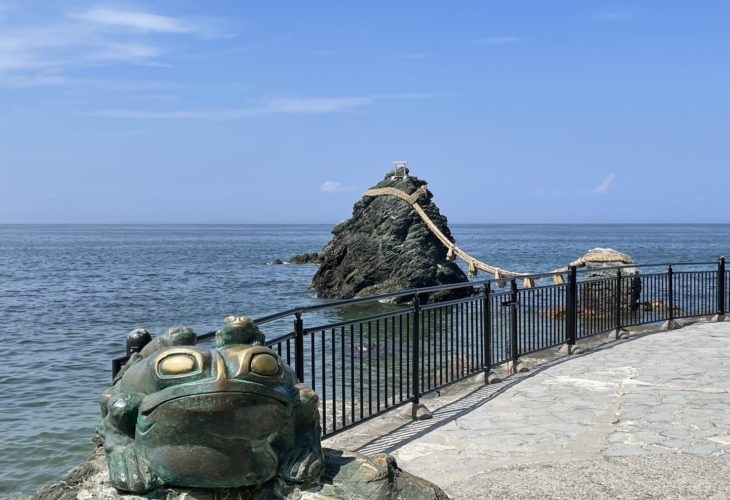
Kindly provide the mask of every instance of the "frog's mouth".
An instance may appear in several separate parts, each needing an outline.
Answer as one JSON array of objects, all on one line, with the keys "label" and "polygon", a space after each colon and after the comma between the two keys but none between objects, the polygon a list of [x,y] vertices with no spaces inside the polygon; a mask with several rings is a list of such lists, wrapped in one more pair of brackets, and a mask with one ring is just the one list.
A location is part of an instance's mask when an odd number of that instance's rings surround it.
[{"label": "frog's mouth", "polygon": [[[219,379],[211,381],[204,381],[169,387],[146,397],[139,409],[141,415],[148,416],[160,406],[189,398],[197,400],[225,401],[227,399],[253,402],[257,400],[261,404],[268,400],[268,404],[280,405],[285,409],[291,405],[292,395],[286,388],[279,385],[275,386],[270,386],[251,381]],[[184,406],[182,400],[179,405]]]},{"label": "frog's mouth", "polygon": [[277,469],[280,443],[292,442],[295,428],[293,424],[294,406],[290,402],[291,397],[274,388],[243,381],[229,381],[225,384],[211,382],[191,385],[176,391],[169,388],[144,400],[137,418],[135,440],[158,475],[168,484],[214,488],[256,484],[266,481],[275,475]]}]

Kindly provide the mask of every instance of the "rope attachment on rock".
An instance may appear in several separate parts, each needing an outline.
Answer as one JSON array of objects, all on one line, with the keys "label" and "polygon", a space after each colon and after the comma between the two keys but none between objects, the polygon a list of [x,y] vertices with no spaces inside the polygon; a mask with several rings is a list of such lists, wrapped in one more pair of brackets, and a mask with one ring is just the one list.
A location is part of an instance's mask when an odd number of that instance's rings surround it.
[{"label": "rope attachment on rock", "polygon": [[452,262],[457,256],[468,264],[468,272],[470,276],[477,276],[478,269],[494,276],[499,287],[503,288],[506,284],[505,279],[518,278],[522,276],[530,276],[523,279],[524,288],[534,288],[534,279],[552,277],[554,285],[564,284],[565,280],[562,274],[568,272],[571,266],[582,267],[588,262],[594,262],[604,260],[619,261],[626,264],[633,264],[632,260],[626,255],[612,250],[609,257],[609,252],[604,249],[595,249],[568,265],[543,275],[534,275],[527,273],[512,272],[492,266],[477,259],[462,250],[452,241],[443,234],[418,203],[420,196],[427,193],[427,185],[424,184],[410,195],[396,188],[391,187],[371,189],[365,192],[364,196],[376,197],[381,196],[394,196],[410,204],[435,237],[448,249],[446,259]]}]

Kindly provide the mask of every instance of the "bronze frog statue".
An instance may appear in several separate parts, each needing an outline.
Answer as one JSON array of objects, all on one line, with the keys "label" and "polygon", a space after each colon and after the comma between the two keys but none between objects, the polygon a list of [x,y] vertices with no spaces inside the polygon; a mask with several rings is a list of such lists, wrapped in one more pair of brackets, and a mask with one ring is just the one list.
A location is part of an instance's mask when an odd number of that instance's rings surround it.
[{"label": "bronze frog statue", "polygon": [[321,445],[317,394],[304,384],[300,384],[293,370],[272,350],[264,346],[264,335],[248,317],[227,317],[223,328],[216,333],[216,347],[211,349],[195,345],[196,336],[190,328],[175,328],[146,345],[140,352],[133,355],[100,399],[102,419],[98,432],[104,444],[112,485],[120,490],[142,493],[164,485],[206,488],[227,488],[262,484],[275,477],[298,483],[314,484],[319,479],[324,463]]}]

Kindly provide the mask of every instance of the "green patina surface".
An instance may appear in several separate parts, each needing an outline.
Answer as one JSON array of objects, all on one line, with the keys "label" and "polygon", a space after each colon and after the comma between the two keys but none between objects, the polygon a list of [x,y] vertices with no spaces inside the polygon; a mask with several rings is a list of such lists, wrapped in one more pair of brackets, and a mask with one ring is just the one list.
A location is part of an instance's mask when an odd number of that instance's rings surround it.
[{"label": "green patina surface", "polygon": [[274,478],[305,485],[318,483],[324,464],[321,446],[317,395],[305,385],[299,383],[292,369],[264,344],[264,334],[247,317],[229,317],[216,335],[216,348],[208,349],[195,345],[195,334],[189,328],[173,328],[133,355],[100,400],[102,417],[98,432],[103,442],[112,485],[120,490],[141,493],[166,485],[205,488],[220,488],[260,485]]}]

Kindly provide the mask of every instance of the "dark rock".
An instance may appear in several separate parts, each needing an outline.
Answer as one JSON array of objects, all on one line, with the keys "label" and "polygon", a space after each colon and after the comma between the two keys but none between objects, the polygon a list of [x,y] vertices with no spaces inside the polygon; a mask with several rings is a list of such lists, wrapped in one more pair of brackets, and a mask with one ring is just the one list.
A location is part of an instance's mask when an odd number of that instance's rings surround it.
[{"label": "dark rock", "polygon": [[271,265],[282,265],[284,262],[280,259],[277,258],[270,262]]},{"label": "dark rock", "polygon": [[[617,271],[616,267],[623,266],[633,266],[634,262],[628,255],[609,249],[593,249],[582,258],[586,268],[585,283],[580,287],[579,304],[579,314],[585,318],[615,318],[616,314]],[[622,267],[621,272],[620,306],[623,311],[638,311],[642,286],[639,269],[635,267]]]},{"label": "dark rock", "polygon": [[320,257],[318,253],[304,253],[306,254],[297,255],[290,258],[289,261],[290,264],[320,264]]},{"label": "dark rock", "polygon": [[[465,282],[469,279],[457,264],[446,259],[447,249],[432,233],[413,208],[405,201],[394,196],[365,196],[354,205],[352,218],[338,224],[332,229],[333,237],[320,254],[321,264],[313,279],[312,286],[321,297],[340,298],[364,297],[408,289]],[[410,195],[427,183],[413,176],[395,177],[392,171],[375,188],[393,187]],[[453,241],[446,219],[432,201],[432,193],[427,191],[419,199],[420,206],[447,238]],[[431,295],[430,301],[465,296],[471,289],[466,288]]]},{"label": "dark rock", "polygon": [[[448,496],[436,485],[400,469],[392,456],[381,454],[371,457],[351,452],[324,448],[325,468],[319,485],[308,487],[276,479],[258,486],[239,488],[207,489],[164,487],[145,494],[144,498],[172,500],[212,500],[221,498],[262,500],[267,499],[293,499],[316,498],[322,499],[361,498],[389,500],[402,498],[446,500]],[[98,498],[111,500],[140,498],[140,496],[119,492],[110,485],[106,458],[102,447],[98,446],[88,460],[71,471],[59,481],[42,488],[33,498],[47,500],[75,500],[79,498]]]}]

